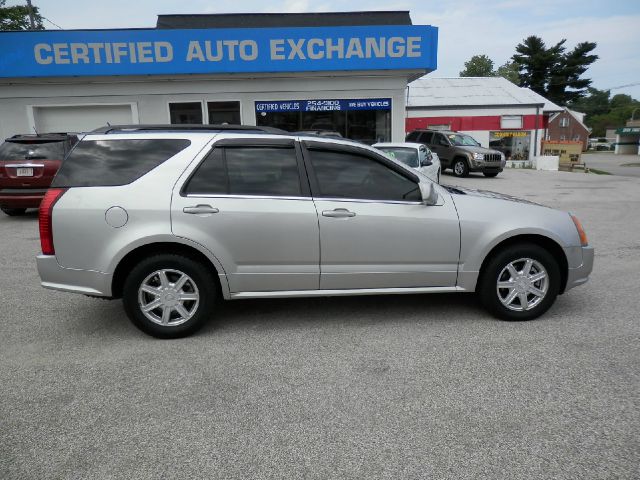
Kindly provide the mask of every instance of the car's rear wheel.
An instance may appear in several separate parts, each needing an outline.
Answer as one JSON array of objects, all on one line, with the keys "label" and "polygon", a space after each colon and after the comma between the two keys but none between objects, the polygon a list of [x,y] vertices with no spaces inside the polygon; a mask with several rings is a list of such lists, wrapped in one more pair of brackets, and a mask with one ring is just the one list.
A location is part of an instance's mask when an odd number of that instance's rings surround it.
[{"label": "car's rear wheel", "polygon": [[481,273],[478,291],[481,300],[485,307],[496,316],[504,320],[516,321],[521,320],[530,320],[538,317],[548,310],[554,302],[560,290],[560,270],[558,263],[548,251],[537,245],[526,243],[511,246],[493,256],[484,267]]},{"label": "car's rear wheel", "polygon": [[0,210],[9,216],[17,216],[24,215],[26,211],[26,208],[11,208],[1,207]]},{"label": "car's rear wheel", "polygon": [[499,172],[483,172],[484,176],[487,177],[491,177],[489,178],[495,177],[497,176]]},{"label": "car's rear wheel", "polygon": [[214,277],[208,269],[193,259],[180,255],[156,255],[140,262],[131,271],[125,281],[123,291],[123,301],[126,312],[132,322],[144,332],[159,338],[175,338],[187,336],[197,331],[212,315],[217,294]]},{"label": "car's rear wheel", "polygon": [[469,174],[469,168],[465,159],[459,158],[455,158],[452,167],[453,172],[456,177],[467,177]]}]

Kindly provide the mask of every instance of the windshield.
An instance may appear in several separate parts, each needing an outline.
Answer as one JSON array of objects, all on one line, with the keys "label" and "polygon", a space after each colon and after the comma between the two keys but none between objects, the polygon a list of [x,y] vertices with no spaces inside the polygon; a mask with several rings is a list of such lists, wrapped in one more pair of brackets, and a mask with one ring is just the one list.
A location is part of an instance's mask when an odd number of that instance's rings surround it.
[{"label": "windshield", "polygon": [[389,156],[399,161],[408,166],[415,168],[419,167],[419,163],[418,150],[413,148],[393,147],[378,147],[378,149],[383,151]]},{"label": "windshield", "polygon": [[48,142],[36,141],[21,142],[5,141],[0,147],[0,161],[5,160],[11,160],[38,159],[45,160],[49,159],[62,160],[64,156],[64,141],[46,141]]},{"label": "windshield", "polygon": [[447,136],[452,144],[456,146],[480,146],[480,144],[474,139],[471,136],[462,134],[451,134]]}]

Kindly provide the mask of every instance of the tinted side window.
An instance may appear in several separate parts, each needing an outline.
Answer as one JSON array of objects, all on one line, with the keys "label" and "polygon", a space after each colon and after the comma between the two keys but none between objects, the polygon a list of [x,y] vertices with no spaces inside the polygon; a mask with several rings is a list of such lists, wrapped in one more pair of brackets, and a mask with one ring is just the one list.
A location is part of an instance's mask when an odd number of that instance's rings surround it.
[{"label": "tinted side window", "polygon": [[251,147],[225,148],[225,158],[229,181],[229,194],[243,195],[301,196],[301,191],[299,174],[295,149],[291,148]]},{"label": "tinted side window", "polygon": [[295,148],[249,147],[215,148],[201,164],[198,168],[185,189],[186,194],[220,194],[243,195],[285,196],[301,196],[300,180]]},{"label": "tinted side window", "polygon": [[207,156],[204,160],[198,167],[185,189],[185,193],[190,194],[226,194],[228,191],[228,186],[226,170],[224,165],[223,148],[214,148]]},{"label": "tinted side window", "polygon": [[417,140],[421,132],[415,131],[410,133],[406,136],[406,141],[411,142],[413,142]]},{"label": "tinted side window", "polygon": [[190,145],[190,141],[185,139],[151,139],[135,140],[111,140],[83,141],[77,144],[63,163],[52,183],[52,187],[73,187],[116,186],[130,184]]},{"label": "tinted side window", "polygon": [[418,184],[370,157],[347,152],[316,150],[310,150],[310,157],[317,179],[321,197],[405,201],[421,201],[421,195]]},{"label": "tinted side window", "polygon": [[420,138],[420,143],[429,144],[432,142],[433,138],[433,132],[423,132]]}]

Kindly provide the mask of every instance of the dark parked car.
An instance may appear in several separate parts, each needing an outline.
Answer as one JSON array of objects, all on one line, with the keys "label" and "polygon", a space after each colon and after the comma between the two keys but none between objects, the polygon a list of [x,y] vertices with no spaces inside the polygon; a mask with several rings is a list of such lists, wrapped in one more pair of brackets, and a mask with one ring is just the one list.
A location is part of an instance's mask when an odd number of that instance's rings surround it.
[{"label": "dark parked car", "polygon": [[505,168],[505,157],[503,153],[497,150],[484,148],[472,137],[466,134],[456,132],[424,129],[420,129],[407,134],[406,141],[425,144],[433,151],[438,154],[441,164],[442,171],[448,168],[452,170],[455,176],[462,177],[468,176],[469,172],[481,172],[488,177],[495,177]]},{"label": "dark parked car", "polygon": [[76,135],[64,133],[52,133],[39,135],[15,135],[7,139],[0,147],[0,209],[6,214],[11,216],[24,214],[27,208],[38,208],[45,194],[61,164],[62,160],[79,139]]}]

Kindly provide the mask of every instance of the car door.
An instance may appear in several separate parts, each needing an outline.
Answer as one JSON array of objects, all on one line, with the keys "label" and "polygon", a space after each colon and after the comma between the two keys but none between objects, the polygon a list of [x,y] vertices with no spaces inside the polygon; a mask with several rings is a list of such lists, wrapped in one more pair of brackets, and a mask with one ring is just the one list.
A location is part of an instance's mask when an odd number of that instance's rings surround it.
[{"label": "car door", "polygon": [[334,145],[317,141],[304,141],[304,153],[320,226],[321,268],[320,289],[408,288],[413,287],[453,287],[456,283],[460,236],[458,217],[450,197],[442,189],[438,205],[427,206],[422,202],[418,176],[383,156],[362,148]]},{"label": "car door", "polygon": [[437,153],[441,162],[446,165],[449,165],[451,161],[451,147],[449,142],[443,134],[439,133],[434,133],[433,135],[432,142],[428,144],[429,148],[433,151]]},{"label": "car door", "polygon": [[210,250],[224,266],[231,292],[304,290],[319,289],[319,244],[318,220],[299,152],[293,139],[268,137],[264,139],[233,138],[218,141],[200,164],[185,173],[188,179],[179,181],[173,194],[172,209],[172,227],[174,234],[196,241]]}]

